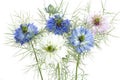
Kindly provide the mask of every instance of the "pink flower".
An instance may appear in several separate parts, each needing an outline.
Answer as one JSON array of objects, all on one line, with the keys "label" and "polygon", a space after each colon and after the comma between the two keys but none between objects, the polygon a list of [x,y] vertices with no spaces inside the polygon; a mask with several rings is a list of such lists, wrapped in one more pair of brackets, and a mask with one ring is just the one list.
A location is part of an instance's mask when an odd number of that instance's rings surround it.
[{"label": "pink flower", "polygon": [[97,14],[96,14],[92,16],[91,16],[89,20],[90,26],[91,24],[92,31],[94,34],[98,33],[102,33],[106,31],[107,30],[109,26],[107,21],[105,17],[101,15]]}]

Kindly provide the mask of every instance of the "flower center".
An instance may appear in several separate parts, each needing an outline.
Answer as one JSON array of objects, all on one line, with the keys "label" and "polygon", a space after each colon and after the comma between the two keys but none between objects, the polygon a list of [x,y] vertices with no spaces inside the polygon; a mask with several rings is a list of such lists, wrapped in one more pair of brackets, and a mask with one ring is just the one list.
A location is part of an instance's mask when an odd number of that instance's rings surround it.
[{"label": "flower center", "polygon": [[94,22],[94,25],[99,25],[100,23],[100,18],[95,18],[93,22]]},{"label": "flower center", "polygon": [[85,36],[83,35],[82,35],[78,37],[78,39],[81,43],[82,42],[85,40]]},{"label": "flower center", "polygon": [[48,52],[54,52],[55,50],[55,48],[51,45],[48,46],[44,49]]},{"label": "flower center", "polygon": [[21,28],[22,28],[22,32],[25,33],[27,33],[28,29],[28,27],[23,25]]},{"label": "flower center", "polygon": [[57,19],[56,22],[56,26],[61,27],[62,25],[61,24],[63,20],[61,19]]}]

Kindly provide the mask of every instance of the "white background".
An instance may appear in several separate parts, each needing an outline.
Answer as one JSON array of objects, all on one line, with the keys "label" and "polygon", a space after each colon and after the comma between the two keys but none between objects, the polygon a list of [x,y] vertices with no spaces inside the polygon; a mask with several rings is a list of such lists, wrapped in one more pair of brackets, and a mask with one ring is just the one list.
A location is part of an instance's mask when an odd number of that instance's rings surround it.
[{"label": "white background", "polygon": [[[18,58],[14,57],[14,55],[17,51],[16,49],[6,45],[7,44],[3,44],[6,42],[5,39],[5,34],[8,30],[8,27],[12,27],[8,25],[11,21],[10,14],[13,14],[15,10],[17,12],[24,11],[30,11],[31,13],[35,13],[37,12],[37,8],[41,8],[41,6],[43,6],[42,0],[0,0],[0,80],[34,80],[32,72],[31,74],[25,73],[24,72],[25,63],[27,63],[27,61],[22,61],[20,62]],[[88,73],[88,75],[87,80],[120,80],[120,38],[118,38],[110,37],[107,45],[102,44],[100,50],[95,50],[94,53],[85,60],[86,65],[85,68],[86,73]],[[118,0],[107,0],[107,4],[106,5],[107,9],[113,11],[113,12],[117,12],[120,11],[120,1]],[[116,28],[113,32],[114,35],[120,36],[120,25],[118,24],[114,27]],[[97,11],[97,6],[101,5],[100,4],[100,0],[91,0],[92,2],[93,8],[96,8]],[[68,0],[71,1],[72,5],[76,6],[77,3],[75,2],[80,2],[80,1],[84,3],[90,0]],[[47,0],[45,1],[49,2]],[[50,1],[52,0],[48,0]],[[55,0],[57,1],[59,0]],[[63,0],[65,1],[67,0]]]}]

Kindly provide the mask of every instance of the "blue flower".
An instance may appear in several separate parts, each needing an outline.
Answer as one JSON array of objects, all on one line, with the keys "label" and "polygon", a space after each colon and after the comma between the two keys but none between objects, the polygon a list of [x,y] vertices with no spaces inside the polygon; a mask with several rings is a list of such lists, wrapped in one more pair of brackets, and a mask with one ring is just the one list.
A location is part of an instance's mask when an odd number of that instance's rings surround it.
[{"label": "blue flower", "polygon": [[94,39],[92,34],[91,31],[88,30],[88,29],[81,27],[79,27],[73,30],[71,35],[69,39],[70,42],[75,48],[78,53],[83,53],[90,50],[91,46],[92,48],[94,44]]},{"label": "blue flower", "polygon": [[71,27],[70,22],[68,19],[64,20],[63,19],[63,18],[58,15],[54,15],[56,16],[50,18],[47,22],[47,26],[46,27],[48,31],[53,32],[56,34],[61,35],[64,33],[68,33],[70,30],[70,25]]},{"label": "blue flower", "polygon": [[34,24],[28,23],[30,24],[21,24],[19,28],[16,29],[14,34],[14,38],[16,41],[16,42],[21,44],[22,45],[27,42],[29,42],[37,33],[38,35],[38,31],[37,28]]}]

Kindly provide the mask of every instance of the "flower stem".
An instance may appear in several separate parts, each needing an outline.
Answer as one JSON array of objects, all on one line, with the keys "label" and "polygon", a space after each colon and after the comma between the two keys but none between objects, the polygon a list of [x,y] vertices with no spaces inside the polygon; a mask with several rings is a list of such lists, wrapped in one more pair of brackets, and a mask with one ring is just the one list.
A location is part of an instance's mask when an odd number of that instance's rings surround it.
[{"label": "flower stem", "polygon": [[39,63],[39,61],[34,47],[33,43],[31,41],[32,48],[34,53],[35,59],[37,63],[38,68],[41,79],[42,80],[43,80],[43,78],[41,70]]},{"label": "flower stem", "polygon": [[78,78],[78,71],[79,63],[80,59],[79,61],[80,57],[80,55],[78,53],[78,56],[76,66],[75,76],[75,80],[79,79]]},{"label": "flower stem", "polygon": [[58,80],[60,80],[60,67],[58,62],[57,66],[58,72]]}]

